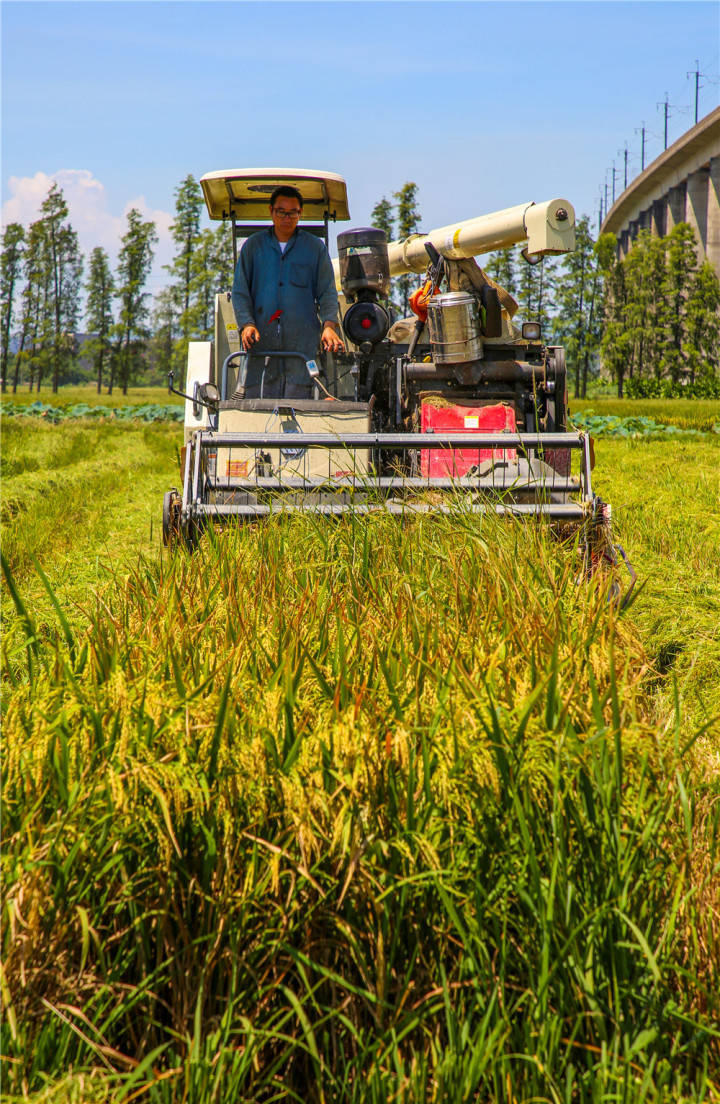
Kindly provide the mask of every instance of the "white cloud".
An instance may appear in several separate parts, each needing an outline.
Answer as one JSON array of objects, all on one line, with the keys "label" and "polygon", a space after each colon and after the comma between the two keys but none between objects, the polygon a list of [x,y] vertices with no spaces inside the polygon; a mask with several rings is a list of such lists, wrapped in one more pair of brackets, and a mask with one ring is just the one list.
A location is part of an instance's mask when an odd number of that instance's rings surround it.
[{"label": "white cloud", "polygon": [[173,218],[172,213],[150,207],[143,195],[129,199],[120,214],[113,214],[108,208],[108,198],[105,186],[87,169],[63,169],[51,174],[38,172],[32,177],[10,177],[8,184],[9,197],[2,205],[2,221],[4,226],[11,222],[19,222],[26,227],[40,216],[40,207],[54,181],[62,190],[69,209],[69,221],[77,233],[81,250],[88,256],[93,248],[101,245],[108,253],[113,267],[116,262],[121,239],[127,228],[127,214],[132,207],[137,208],[145,220],[150,219],[156,223],[158,238],[149,286],[152,291],[158,291],[168,280],[161,267],[172,259],[173,248],[170,229]]}]

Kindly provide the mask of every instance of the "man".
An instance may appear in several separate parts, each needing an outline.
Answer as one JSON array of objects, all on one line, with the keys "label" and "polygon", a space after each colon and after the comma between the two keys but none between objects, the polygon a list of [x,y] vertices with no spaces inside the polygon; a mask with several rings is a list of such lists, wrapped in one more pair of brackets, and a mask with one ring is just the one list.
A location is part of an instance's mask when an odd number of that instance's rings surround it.
[{"label": "man", "polygon": [[297,227],[303,207],[301,192],[288,185],[281,185],[273,191],[269,202],[273,227],[255,233],[243,245],[235,271],[232,294],[232,301],[244,349],[249,352],[256,345],[259,353],[249,359],[245,395],[257,398],[261,392],[268,397],[307,398],[312,396],[313,386],[304,362],[295,358],[272,358],[266,366],[262,351],[284,350],[300,352],[310,360],[318,353],[318,337],[324,350],[338,352],[345,350],[337,331],[338,300],[332,265],[323,241]]}]

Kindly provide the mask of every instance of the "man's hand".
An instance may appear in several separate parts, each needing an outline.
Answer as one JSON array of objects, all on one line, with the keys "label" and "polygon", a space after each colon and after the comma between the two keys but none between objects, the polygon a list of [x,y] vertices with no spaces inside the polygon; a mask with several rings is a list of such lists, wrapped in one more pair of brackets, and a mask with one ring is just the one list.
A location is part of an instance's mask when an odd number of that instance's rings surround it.
[{"label": "man's hand", "polygon": [[253,324],[249,324],[244,326],[241,332],[241,339],[244,350],[248,352],[253,344],[257,343],[260,339],[260,335],[258,330]]},{"label": "man's hand", "polygon": [[321,345],[324,350],[334,353],[344,352],[345,348],[343,343],[337,333],[334,325],[329,322],[325,322],[321,337]]}]

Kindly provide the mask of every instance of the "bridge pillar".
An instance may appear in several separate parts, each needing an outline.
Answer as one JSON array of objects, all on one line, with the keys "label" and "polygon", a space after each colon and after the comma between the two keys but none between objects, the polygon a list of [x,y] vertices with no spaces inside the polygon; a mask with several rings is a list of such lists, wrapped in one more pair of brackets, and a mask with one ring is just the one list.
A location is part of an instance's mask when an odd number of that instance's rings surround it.
[{"label": "bridge pillar", "polygon": [[711,159],[708,184],[707,219],[706,257],[714,266],[716,271],[720,276],[720,155]]},{"label": "bridge pillar", "polygon": [[670,188],[666,196],[667,209],[666,216],[666,233],[668,233],[680,222],[685,221],[686,199],[686,183],[683,181],[680,185]]},{"label": "bridge pillar", "polygon": [[710,179],[710,170],[703,167],[687,177],[687,185],[686,221],[692,226],[699,246],[698,250],[699,260],[703,260],[706,254],[708,223],[708,198]]},{"label": "bridge pillar", "polygon": [[651,207],[641,211],[638,217],[638,225],[640,230],[647,230],[651,229]]},{"label": "bridge pillar", "polygon": [[653,236],[662,237],[666,234],[666,204],[663,198],[659,200],[654,201],[650,209],[651,231]]},{"label": "bridge pillar", "polygon": [[631,239],[629,229],[626,228],[622,230],[618,239],[618,250],[620,259],[624,259],[627,255],[631,246]]}]

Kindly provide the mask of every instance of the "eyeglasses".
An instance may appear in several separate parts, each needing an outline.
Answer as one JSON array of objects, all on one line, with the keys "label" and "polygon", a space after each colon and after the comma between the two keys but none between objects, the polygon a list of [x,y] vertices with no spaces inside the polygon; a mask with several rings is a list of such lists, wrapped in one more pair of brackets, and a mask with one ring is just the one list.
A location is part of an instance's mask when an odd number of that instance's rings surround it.
[{"label": "eyeglasses", "polygon": [[274,207],[273,211],[278,217],[283,218],[295,218],[299,217],[301,213],[300,209],[291,210],[287,210],[280,208]]}]

